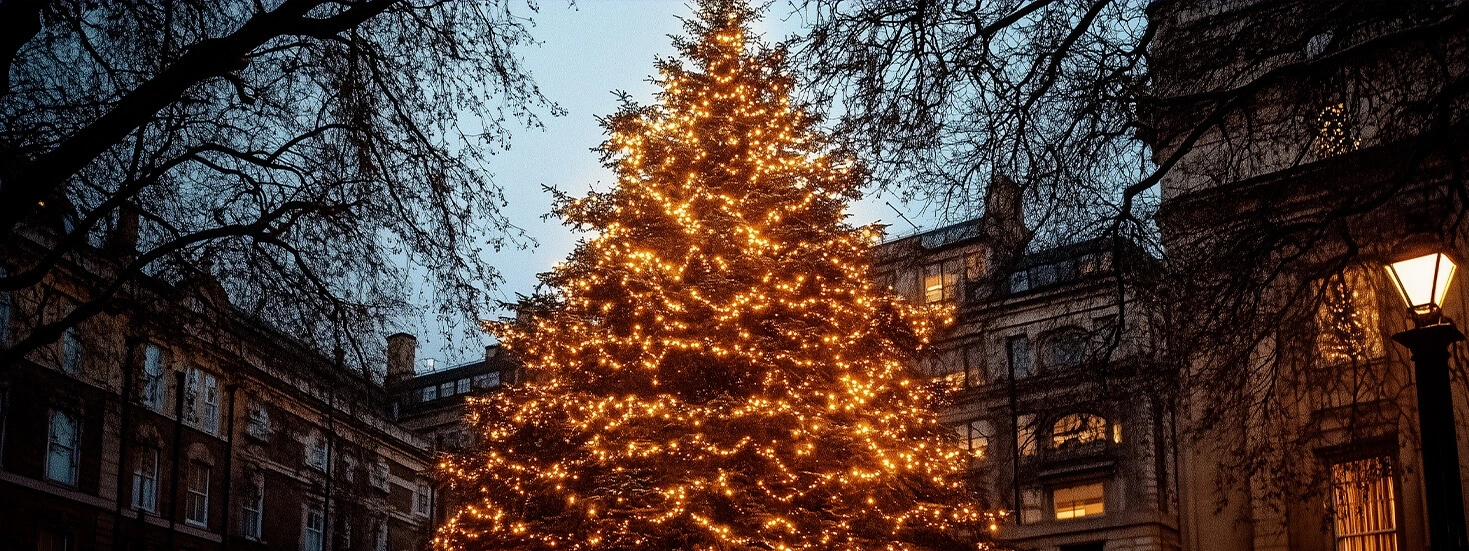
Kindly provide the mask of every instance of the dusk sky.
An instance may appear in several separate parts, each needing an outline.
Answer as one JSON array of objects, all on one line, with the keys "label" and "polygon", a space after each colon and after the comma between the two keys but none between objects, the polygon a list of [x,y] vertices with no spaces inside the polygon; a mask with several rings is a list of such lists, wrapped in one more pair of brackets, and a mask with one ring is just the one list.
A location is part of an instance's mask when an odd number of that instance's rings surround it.
[{"label": "dusk sky", "polygon": [[[490,160],[496,182],[506,189],[509,217],[539,244],[528,250],[508,249],[489,255],[506,280],[495,295],[501,300],[512,301],[516,293],[529,294],[536,284],[536,276],[567,256],[578,236],[555,220],[541,220],[551,207],[551,196],[541,190],[543,183],[579,196],[594,185],[603,190],[615,179],[591,150],[605,139],[596,117],[613,113],[618,106],[614,90],[628,91],[639,103],[651,102],[656,87],[647,81],[654,70],[654,57],[675,55],[669,35],[682,33],[681,17],[688,17],[692,12],[683,0],[585,0],[574,6],[555,0],[541,3],[532,31],[542,45],[520,50],[543,93],[568,111],[565,116],[544,118],[545,130],[520,130],[512,139],[511,150]],[[483,345],[495,342],[485,334],[480,342],[446,342],[444,329],[431,316],[403,329],[420,337],[419,358],[436,360],[437,368],[478,359]],[[892,225],[891,233],[909,233],[913,228],[901,220],[886,203],[892,203],[925,229],[935,221],[918,203],[905,205],[890,196],[871,196],[852,206],[851,220],[855,225],[879,221]],[[778,2],[756,29],[771,43],[800,29],[800,21],[787,17],[788,5]],[[420,303],[432,303],[427,291],[419,293]],[[450,333],[463,333],[464,328],[450,327]]]}]

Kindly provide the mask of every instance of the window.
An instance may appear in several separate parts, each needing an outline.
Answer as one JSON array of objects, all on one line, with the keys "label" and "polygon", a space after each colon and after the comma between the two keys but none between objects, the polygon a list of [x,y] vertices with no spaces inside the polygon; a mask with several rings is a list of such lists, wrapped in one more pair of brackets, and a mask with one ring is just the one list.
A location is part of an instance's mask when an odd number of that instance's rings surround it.
[{"label": "window", "polygon": [[373,551],[388,551],[388,527],[385,519],[380,519],[375,522]]},{"label": "window", "polygon": [[73,535],[71,531],[63,527],[57,526],[42,526],[38,535],[38,544],[37,549],[41,551],[72,551],[75,549],[73,545]]},{"label": "window", "polygon": [[1078,445],[1096,441],[1104,441],[1107,436],[1107,421],[1100,416],[1084,413],[1065,415],[1057,420],[1052,429],[1052,447],[1059,448],[1071,445]]},{"label": "window", "polygon": [[242,534],[245,538],[259,542],[263,536],[264,476],[256,472],[250,479],[243,490],[242,517]]},{"label": "window", "polygon": [[456,394],[464,394],[470,391],[471,384],[471,380],[468,378],[461,378],[456,383]]},{"label": "window", "polygon": [[976,459],[984,459],[987,454],[990,438],[993,434],[993,430],[989,421],[976,419],[958,427],[960,436],[972,457]]},{"label": "window", "polygon": [[1078,328],[1067,328],[1052,332],[1046,340],[1044,361],[1046,366],[1059,368],[1072,367],[1080,364],[1085,360],[1088,350],[1088,335],[1085,331]]},{"label": "window", "polygon": [[927,303],[952,302],[960,299],[960,287],[964,278],[964,265],[962,257],[924,266],[924,301]]},{"label": "window", "polygon": [[81,374],[83,351],[83,345],[79,331],[76,327],[70,327],[64,332],[61,340],[62,352],[60,368],[63,372],[73,376]]},{"label": "window", "polygon": [[132,507],[138,510],[152,512],[157,512],[158,469],[159,449],[150,447],[146,447],[139,450],[135,459],[132,487]]},{"label": "window", "polygon": [[355,481],[355,473],[357,465],[357,461],[352,455],[342,454],[339,472],[344,481],[351,483]]},{"label": "window", "polygon": [[374,464],[369,474],[369,483],[374,487],[384,491],[389,491],[390,475],[389,465],[386,460],[380,458]]},{"label": "window", "polygon": [[207,527],[208,519],[209,492],[211,468],[208,464],[197,461],[191,461],[189,466],[186,483],[185,516],[186,523],[201,527]]},{"label": "window", "polygon": [[1021,498],[1020,519],[1022,524],[1033,524],[1041,521],[1042,515],[1042,492],[1038,489],[1028,488],[1021,491]]},{"label": "window", "polygon": [[1336,274],[1322,282],[1321,292],[1321,302],[1317,315],[1318,334],[1317,345],[1322,359],[1330,363],[1362,361],[1379,357],[1384,354],[1375,301],[1371,287],[1359,273]]},{"label": "window", "polygon": [[430,516],[431,504],[431,487],[425,482],[419,481],[414,494],[414,513],[420,516],[426,517]]},{"label": "window", "polygon": [[983,349],[979,342],[974,342],[964,347],[965,375],[965,382],[968,387],[976,387],[983,386],[986,381],[985,365]]},{"label": "window", "polygon": [[452,381],[439,384],[439,393],[440,397],[449,397],[454,395],[455,391],[455,383]]},{"label": "window", "polygon": [[1038,445],[1036,437],[1036,416],[1033,414],[1023,414],[1016,417],[1016,448],[1021,456],[1028,457],[1036,455],[1038,450]]},{"label": "window", "polygon": [[474,389],[486,389],[499,386],[501,381],[501,376],[499,372],[491,372],[474,376],[472,382]]},{"label": "window", "polygon": [[185,404],[185,421],[210,434],[218,434],[219,424],[219,386],[217,377],[211,373],[192,367],[186,373]]},{"label": "window", "polygon": [[271,428],[270,421],[268,412],[263,404],[255,404],[249,409],[246,430],[247,434],[252,437],[262,440],[268,440]]},{"label": "window", "polygon": [[1019,293],[1029,290],[1030,286],[1029,276],[1027,271],[1022,270],[1011,273],[1009,279],[1011,293]]},{"label": "window", "polygon": [[426,402],[434,400],[438,398],[438,390],[437,386],[428,386],[422,388],[422,401]]},{"label": "window", "polygon": [[1034,364],[1028,337],[1024,335],[1019,335],[1008,338],[1007,347],[1012,375],[1016,378],[1025,378],[1034,374]]},{"label": "window", "polygon": [[1396,501],[1391,464],[1385,456],[1332,465],[1332,510],[1337,551],[1394,551],[1399,549],[1396,522]]},{"label": "window", "polygon": [[73,414],[53,409],[50,413],[50,420],[46,466],[46,479],[68,485],[75,485],[77,481],[79,437],[79,422]]},{"label": "window", "polygon": [[328,442],[319,432],[313,431],[307,438],[305,442],[305,460],[307,465],[312,468],[321,471],[326,471],[328,458]]},{"label": "window", "polygon": [[307,507],[303,524],[302,545],[302,551],[322,551],[325,537],[324,514],[321,504],[312,504]]},{"label": "window", "polygon": [[1063,520],[1102,515],[1105,509],[1104,504],[1105,500],[1103,483],[1097,482],[1083,485],[1056,489],[1053,493],[1053,500],[1055,508],[1055,515],[1058,520]]},{"label": "window", "polygon": [[[950,348],[941,350],[931,350],[920,364],[924,375],[933,379],[949,379],[961,383],[964,372],[962,350],[957,348]],[[957,375],[958,379],[953,379]]]},{"label": "window", "polygon": [[921,299],[920,290],[918,284],[919,272],[910,268],[897,271],[895,275],[895,290],[896,294],[907,299],[915,302]]},{"label": "window", "polygon": [[156,345],[150,344],[145,347],[143,378],[140,398],[143,405],[158,410],[163,409],[164,393],[164,356],[162,348]]}]

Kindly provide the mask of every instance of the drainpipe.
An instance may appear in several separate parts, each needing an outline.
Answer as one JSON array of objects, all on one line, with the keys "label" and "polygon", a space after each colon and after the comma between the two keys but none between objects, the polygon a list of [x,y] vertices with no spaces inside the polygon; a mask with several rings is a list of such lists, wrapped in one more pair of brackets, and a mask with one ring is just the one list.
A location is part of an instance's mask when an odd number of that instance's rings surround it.
[{"label": "drainpipe", "polygon": [[230,514],[231,510],[231,494],[234,477],[233,462],[235,435],[234,427],[236,403],[238,384],[228,384],[226,388],[228,397],[226,429],[227,451],[224,461],[226,478],[224,482],[222,512],[222,528],[221,551],[225,551],[229,548],[231,533]]},{"label": "drainpipe", "polygon": [[177,491],[180,472],[180,466],[182,451],[183,414],[185,389],[185,375],[183,371],[177,371],[175,375],[175,413],[171,472],[170,477],[170,490],[172,497],[170,502],[169,523],[169,530],[167,540],[167,548],[171,550],[176,549],[175,537],[176,531],[177,513],[180,496]]},{"label": "drainpipe", "polygon": [[127,481],[125,469],[132,432],[130,424],[131,400],[134,368],[140,339],[130,336],[125,339],[125,351],[123,379],[120,395],[120,435],[116,481],[117,495],[111,541],[119,542],[119,531],[125,506],[122,495],[122,489]]}]

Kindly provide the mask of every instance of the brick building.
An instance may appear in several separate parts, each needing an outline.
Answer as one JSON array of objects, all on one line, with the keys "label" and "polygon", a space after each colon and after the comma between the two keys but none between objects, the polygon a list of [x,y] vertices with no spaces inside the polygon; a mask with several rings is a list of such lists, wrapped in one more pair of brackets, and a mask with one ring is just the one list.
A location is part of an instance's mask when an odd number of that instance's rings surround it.
[{"label": "brick building", "polygon": [[[423,548],[431,531],[430,444],[393,421],[390,396],[372,375],[343,368],[341,360],[312,351],[292,338],[256,323],[229,305],[221,289],[207,277],[175,286],[149,281],[125,286],[110,302],[106,311],[66,331],[58,341],[0,369],[0,550],[61,551],[171,549],[415,550]],[[98,279],[119,264],[102,251],[87,249],[67,256],[42,284],[0,297],[0,336],[7,344],[43,319],[50,320],[96,292]],[[3,246],[2,268],[18,274],[46,248],[47,233],[25,227],[19,239]]]}]

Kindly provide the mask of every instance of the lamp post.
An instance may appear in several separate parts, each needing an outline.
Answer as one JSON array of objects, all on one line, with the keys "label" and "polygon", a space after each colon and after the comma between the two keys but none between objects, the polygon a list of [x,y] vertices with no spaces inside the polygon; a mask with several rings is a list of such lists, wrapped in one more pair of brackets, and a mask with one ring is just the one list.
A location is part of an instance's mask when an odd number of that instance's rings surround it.
[{"label": "lamp post", "polygon": [[1448,367],[1449,347],[1466,337],[1441,312],[1441,305],[1455,270],[1455,265],[1444,253],[1434,253],[1392,263],[1386,267],[1391,280],[1406,303],[1415,327],[1394,335],[1393,339],[1409,348],[1415,369],[1424,486],[1428,516],[1430,549],[1434,551],[1469,551],[1466,533],[1456,433]]}]

